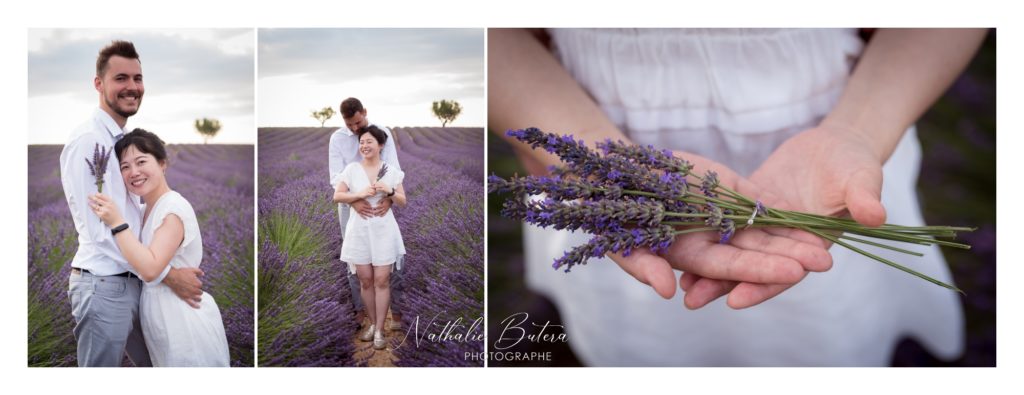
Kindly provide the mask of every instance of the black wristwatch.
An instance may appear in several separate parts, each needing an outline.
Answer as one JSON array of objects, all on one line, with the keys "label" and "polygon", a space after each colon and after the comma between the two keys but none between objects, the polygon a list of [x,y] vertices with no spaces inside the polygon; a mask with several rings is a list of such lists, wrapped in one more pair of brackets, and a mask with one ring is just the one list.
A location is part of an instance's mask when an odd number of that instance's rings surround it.
[{"label": "black wristwatch", "polygon": [[129,228],[129,225],[126,223],[124,223],[120,225],[111,229],[111,233],[116,236],[119,232],[123,231]]},{"label": "black wristwatch", "polygon": [[393,188],[391,192],[385,196],[389,197],[394,196],[396,192],[396,188]]}]

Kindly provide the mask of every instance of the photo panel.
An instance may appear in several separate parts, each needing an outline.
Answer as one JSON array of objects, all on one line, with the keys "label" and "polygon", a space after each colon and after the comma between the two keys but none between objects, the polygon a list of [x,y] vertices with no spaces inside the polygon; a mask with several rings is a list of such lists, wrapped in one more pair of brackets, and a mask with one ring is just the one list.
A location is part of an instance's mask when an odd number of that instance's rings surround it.
[{"label": "photo panel", "polygon": [[254,366],[254,134],[254,29],[28,29],[28,366]]},{"label": "photo panel", "polygon": [[402,366],[461,367],[484,366],[484,121],[484,29],[353,29],[259,29],[258,123],[259,237],[258,367],[318,366]]},{"label": "photo panel", "polygon": [[995,178],[995,29],[488,29],[488,366],[996,366]]}]

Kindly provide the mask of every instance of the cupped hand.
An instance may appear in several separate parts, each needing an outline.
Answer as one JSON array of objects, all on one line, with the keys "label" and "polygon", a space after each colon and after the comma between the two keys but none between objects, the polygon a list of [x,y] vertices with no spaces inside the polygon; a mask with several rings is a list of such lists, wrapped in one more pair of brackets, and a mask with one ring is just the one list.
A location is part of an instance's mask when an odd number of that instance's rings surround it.
[{"label": "cupped hand", "polygon": [[[832,125],[823,125],[797,134],[775,150],[750,179],[756,189],[763,190],[770,199],[764,201],[768,207],[827,215],[849,215],[863,225],[876,226],[884,223],[886,214],[880,200],[882,181],[882,161],[878,154],[872,151],[869,144],[855,131]],[[696,305],[702,305],[728,293],[729,306],[739,308],[753,306],[780,294],[794,284],[737,283],[702,277],[693,273],[685,273],[680,279],[680,286],[689,294],[698,294],[694,301]],[[778,228],[766,228],[766,232],[796,239],[827,249],[832,243],[803,231]]]},{"label": "cupped hand", "polygon": [[859,223],[869,226],[880,226],[885,222],[886,214],[880,200],[882,184],[882,160],[862,135],[852,130],[836,126],[820,126],[797,134],[778,147],[751,177],[751,181],[763,188],[776,194],[796,210],[826,215],[849,215]]},{"label": "cupped hand", "polygon": [[[639,281],[652,287],[661,296],[667,299],[674,295],[677,283],[673,269],[685,271],[681,281],[706,279],[708,283],[695,288],[681,282],[681,288],[687,292],[684,301],[686,307],[693,309],[701,307],[730,291],[739,284],[747,284],[791,286],[801,280],[807,270],[822,271],[831,267],[831,257],[821,244],[812,243],[813,239],[789,232],[770,233],[761,228],[742,229],[742,224],[737,224],[736,236],[727,244],[719,244],[719,234],[713,231],[677,235],[668,251],[659,255],[640,248],[627,257],[616,254],[608,254],[622,269]],[[709,169],[716,171],[721,184],[755,199],[772,199],[752,183],[741,178],[728,168],[707,159],[692,154],[681,153],[677,155],[695,164],[695,174],[702,174]],[[737,308],[745,307],[746,300],[730,300],[730,306]]]},{"label": "cupped hand", "polygon": [[[787,288],[803,280],[807,271],[824,271],[831,268],[832,260],[824,244],[816,237],[804,232],[785,229],[761,228],[744,228],[744,224],[737,220],[735,236],[726,244],[719,244],[720,236],[714,232],[706,232],[678,235],[664,256],[671,266],[684,272],[679,281],[680,288],[685,291],[684,304],[691,309],[699,308],[726,294],[730,294],[727,303],[732,308],[743,308],[755,305],[768,299],[765,295],[748,292],[749,287]],[[694,174],[704,174],[708,169],[717,172],[720,184],[749,198],[757,200],[770,207],[777,207],[782,202],[776,195],[741,177],[724,165],[693,154],[676,153],[694,164]]]},{"label": "cupped hand", "polygon": [[108,195],[98,193],[89,195],[90,207],[95,214],[109,227],[114,227],[123,224],[125,222],[119,211],[118,207]]}]

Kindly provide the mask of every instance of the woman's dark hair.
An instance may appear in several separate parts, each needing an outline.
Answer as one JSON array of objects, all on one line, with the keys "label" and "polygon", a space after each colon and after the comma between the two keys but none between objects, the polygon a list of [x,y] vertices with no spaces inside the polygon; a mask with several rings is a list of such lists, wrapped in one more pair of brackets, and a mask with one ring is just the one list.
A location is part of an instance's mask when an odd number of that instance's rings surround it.
[{"label": "woman's dark hair", "polygon": [[387,141],[388,137],[384,131],[373,125],[368,125],[368,126],[361,128],[357,131],[357,136],[360,138],[367,133],[371,134],[377,141],[382,147]]},{"label": "woman's dark hair", "polygon": [[142,153],[153,155],[159,163],[166,163],[167,159],[167,154],[165,148],[165,143],[155,134],[140,128],[137,128],[126,134],[115,143],[114,150],[117,155],[119,163],[124,152],[129,146],[133,146]]}]

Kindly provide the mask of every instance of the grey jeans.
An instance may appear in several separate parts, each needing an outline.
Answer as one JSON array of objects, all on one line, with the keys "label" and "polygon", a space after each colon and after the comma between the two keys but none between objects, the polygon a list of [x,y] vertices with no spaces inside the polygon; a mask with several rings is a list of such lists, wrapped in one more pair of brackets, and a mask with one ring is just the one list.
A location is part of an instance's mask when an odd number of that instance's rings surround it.
[{"label": "grey jeans", "polygon": [[[361,297],[359,280],[356,274],[350,273],[347,277],[353,304],[354,311],[358,312],[364,308]],[[398,270],[397,265],[390,275],[391,287],[391,295],[390,297],[392,305],[400,299],[402,291],[402,270]],[[342,242],[344,242],[345,232],[346,225],[350,214],[349,205],[339,202],[338,207],[339,220],[341,227]]]},{"label": "grey jeans", "polygon": [[120,367],[125,351],[135,366],[148,367],[152,364],[142,333],[139,315],[139,302],[142,283],[138,278],[111,276],[95,276],[86,272],[72,271],[69,281],[69,296],[75,323],[74,333],[77,343],[77,353],[78,365],[82,367]]}]

